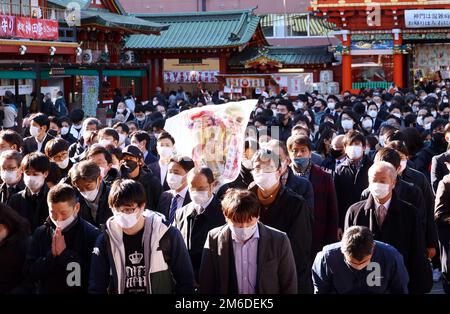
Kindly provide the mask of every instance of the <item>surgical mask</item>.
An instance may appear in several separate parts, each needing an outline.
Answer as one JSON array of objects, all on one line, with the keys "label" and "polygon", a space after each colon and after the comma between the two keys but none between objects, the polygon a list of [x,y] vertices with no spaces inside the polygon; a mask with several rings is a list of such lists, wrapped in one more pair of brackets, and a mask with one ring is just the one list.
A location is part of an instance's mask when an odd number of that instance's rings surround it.
[{"label": "surgical mask", "polygon": [[37,137],[39,133],[39,129],[41,128],[34,126],[30,126],[30,135],[34,137]]},{"label": "surgical mask", "polygon": [[413,113],[417,113],[419,110],[418,106],[413,106],[412,109]]},{"label": "surgical mask", "polygon": [[24,177],[24,182],[27,187],[34,192],[41,189],[45,182],[45,178],[43,175],[33,176],[29,176],[25,174]]},{"label": "surgical mask", "polygon": [[189,194],[191,199],[193,203],[199,206],[202,206],[206,204],[210,198],[209,194],[208,196],[208,191],[190,191]]},{"label": "surgical mask", "polygon": [[377,199],[382,199],[386,197],[390,192],[390,186],[389,184],[379,183],[370,183],[369,186],[370,193]]},{"label": "surgical mask", "polygon": [[6,171],[2,170],[1,173],[1,177],[2,181],[6,183],[8,185],[12,185],[16,184],[19,180],[18,179],[18,171]]},{"label": "surgical mask", "polygon": [[122,109],[119,109],[121,108],[117,109],[117,113],[123,114],[122,113],[126,110]]},{"label": "surgical mask", "polygon": [[152,102],[155,107],[158,103],[158,101],[154,101]]},{"label": "surgical mask", "polygon": [[276,109],[272,109],[273,115],[275,118],[277,115],[277,110]]},{"label": "surgical mask", "polygon": [[399,113],[395,113],[392,115],[398,118],[401,118],[401,114]]},{"label": "surgical mask", "polygon": [[68,134],[69,130],[69,128],[67,127],[62,127],[60,131],[61,135],[65,135]]},{"label": "surgical mask", "polygon": [[268,190],[274,186],[279,182],[278,174],[275,170],[275,172],[265,173],[252,173],[255,183],[263,190]]},{"label": "surgical mask", "polygon": [[68,167],[69,163],[69,159],[68,156],[65,160],[58,162],[56,162],[56,163],[60,169],[66,169]]},{"label": "surgical mask", "polygon": [[334,110],[335,109],[335,105],[337,105],[333,102],[329,102],[327,105],[327,106],[330,110]]},{"label": "surgical mask", "polygon": [[353,120],[342,120],[341,123],[342,128],[346,131],[350,130],[352,129],[354,124]]},{"label": "surgical mask", "polygon": [[136,117],[137,120],[141,122],[144,121],[145,121],[146,117],[144,115],[143,117],[139,116],[141,117]]},{"label": "surgical mask", "polygon": [[443,103],[447,103],[450,101],[447,99],[443,99],[442,101]]},{"label": "surgical mask", "polygon": [[114,221],[116,221],[119,226],[123,229],[128,229],[133,227],[137,224],[138,220],[137,215],[136,213],[127,214],[123,213],[116,213],[114,216]]},{"label": "surgical mask", "polygon": [[387,107],[390,107],[391,106],[391,102],[389,101],[386,102]]},{"label": "surgical mask", "polygon": [[247,169],[253,169],[253,165],[251,160],[249,159],[243,159],[242,164],[243,167]]},{"label": "surgical mask", "polygon": [[383,147],[385,146],[385,140],[384,136],[379,136],[379,137],[378,141],[380,146]]},{"label": "surgical mask", "polygon": [[106,148],[107,146],[112,145],[112,141],[104,139],[103,139],[99,141],[99,145]]},{"label": "surgical mask", "polygon": [[423,125],[423,116],[418,116],[416,120],[417,124],[421,125],[422,127]]},{"label": "surgical mask", "polygon": [[398,172],[402,173],[405,169],[407,165],[407,160],[401,160],[400,165],[400,171]]},{"label": "surgical mask", "polygon": [[127,135],[125,134],[119,133],[119,145],[120,145],[124,144],[127,138]]},{"label": "surgical mask", "polygon": [[370,153],[370,147],[366,147],[365,152],[364,150],[365,155],[369,155]]},{"label": "surgical mask", "polygon": [[431,128],[431,123],[427,123],[423,126],[425,130],[430,130]]},{"label": "surgical mask", "polygon": [[157,150],[159,155],[162,159],[167,159],[171,157],[173,153],[173,148],[171,147],[165,147],[157,146]]},{"label": "surgical mask", "polygon": [[77,215],[73,215],[68,218],[64,220],[56,221],[50,216],[51,221],[59,228],[62,230],[63,230],[69,226],[75,220],[76,216]]},{"label": "surgical mask", "polygon": [[102,178],[105,178],[107,176],[108,172],[108,168],[104,167],[100,167],[101,174]]},{"label": "surgical mask", "polygon": [[237,239],[242,242],[245,242],[251,238],[255,233],[258,227],[257,223],[253,225],[253,226],[241,228],[240,227],[236,227],[229,223],[229,227],[231,232],[234,236]]},{"label": "surgical mask", "polygon": [[80,190],[80,194],[84,197],[83,198],[90,202],[93,202],[97,196],[100,189],[96,188],[94,190],[81,192]]},{"label": "surgical mask", "polygon": [[375,110],[370,110],[369,109],[368,114],[371,118],[376,118],[378,114],[379,113]]},{"label": "surgical mask", "polygon": [[353,146],[347,146],[346,149],[346,153],[349,158],[349,159],[354,160],[361,158],[363,154],[363,151],[362,146],[357,145],[359,146],[351,145]]},{"label": "surgical mask", "polygon": [[437,114],[437,112],[435,111],[431,111],[432,116],[435,118],[436,118]]},{"label": "surgical mask", "polygon": [[75,130],[80,130],[82,128],[82,124],[78,125],[75,125],[74,123],[73,128],[77,129]]},{"label": "surgical mask", "polygon": [[302,102],[298,102],[297,107],[298,105],[298,109],[303,109],[304,107],[304,103]]},{"label": "surgical mask", "polygon": [[372,127],[372,121],[367,119],[365,120],[363,120],[362,125],[362,126],[364,129],[368,129]]},{"label": "surgical mask", "polygon": [[182,184],[183,176],[171,173],[167,173],[167,182],[169,186],[172,190],[177,190]]},{"label": "surgical mask", "polygon": [[303,169],[307,167],[310,161],[310,158],[306,157],[297,157],[299,158],[294,158],[294,164],[298,167]]}]

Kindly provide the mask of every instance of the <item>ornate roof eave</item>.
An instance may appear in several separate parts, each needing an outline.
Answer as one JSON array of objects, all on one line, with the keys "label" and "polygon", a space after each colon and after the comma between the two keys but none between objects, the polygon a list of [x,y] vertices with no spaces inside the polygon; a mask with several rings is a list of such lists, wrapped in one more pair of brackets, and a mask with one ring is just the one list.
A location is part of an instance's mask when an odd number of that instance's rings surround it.
[{"label": "ornate roof eave", "polygon": [[284,65],[279,61],[262,54],[254,58],[241,62],[245,67],[246,68],[254,68],[260,66],[268,66],[280,68]]}]

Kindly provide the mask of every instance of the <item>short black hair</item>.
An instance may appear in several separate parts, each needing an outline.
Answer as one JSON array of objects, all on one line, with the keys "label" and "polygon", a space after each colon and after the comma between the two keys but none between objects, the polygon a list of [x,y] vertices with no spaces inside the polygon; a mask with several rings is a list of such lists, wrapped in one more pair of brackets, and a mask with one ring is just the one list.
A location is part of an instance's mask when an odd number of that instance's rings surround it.
[{"label": "short black hair", "polygon": [[60,183],[52,187],[49,191],[47,197],[47,202],[52,204],[59,203],[67,202],[71,204],[72,206],[76,204],[77,202],[77,193],[75,188],[70,185],[64,183]]},{"label": "short black hair", "polygon": [[110,152],[105,148],[99,145],[92,145],[89,149],[87,153],[86,158],[88,160],[92,157],[96,155],[103,154],[104,157],[108,164],[111,164],[112,162],[112,157]]},{"label": "short black hair", "polygon": [[35,113],[37,114],[33,114],[30,118],[30,121],[32,121],[36,123],[40,126],[46,126],[46,131],[50,130],[49,129],[50,123],[48,116],[42,113]]},{"label": "short black hair", "polygon": [[374,240],[373,235],[370,229],[366,227],[362,226],[352,226],[345,230],[341,243],[341,251],[345,256],[349,256],[359,261],[363,260],[367,256],[372,254],[374,244]]},{"label": "short black hair", "polygon": [[21,150],[20,149],[22,145],[22,137],[16,131],[10,130],[4,130],[0,131],[0,138],[5,141],[9,143],[12,147],[12,145],[16,145],[17,146],[17,150]]},{"label": "short black hair", "polygon": [[139,130],[140,131],[137,131],[132,134],[132,138],[136,138],[137,141],[141,142],[145,140],[146,142],[146,147],[148,150],[151,141],[151,137],[150,136],[147,132]]},{"label": "short black hair", "polygon": [[311,141],[309,137],[304,135],[301,135],[297,136],[290,136],[287,140],[286,146],[290,151],[294,144],[300,145],[302,146],[306,146],[310,152],[312,149],[312,145]]},{"label": "short black hair", "polygon": [[73,109],[69,116],[71,121],[74,123],[78,124],[80,122],[84,119],[84,111],[81,109]]},{"label": "short black hair", "polygon": [[38,152],[31,152],[24,157],[21,164],[21,168],[23,172],[27,172],[31,168],[36,171],[42,173],[50,171],[50,161],[48,157],[42,153]]},{"label": "short black hair", "polygon": [[366,141],[364,135],[358,131],[354,130],[350,130],[345,136],[344,139],[343,144],[344,142],[344,146],[349,146],[356,142],[361,142],[364,147],[366,145]]},{"label": "short black hair", "polygon": [[58,128],[62,128],[62,124],[60,119],[59,118],[54,116],[50,116],[49,119],[50,123],[54,123],[56,124]]},{"label": "short black hair", "polygon": [[114,130],[115,129],[119,127],[121,127],[123,132],[127,133],[128,135],[129,131],[129,127],[126,123],[120,122],[119,122],[113,125]]},{"label": "short black hair", "polygon": [[177,155],[170,158],[170,162],[168,163],[172,162],[176,163],[186,171],[186,173],[188,172],[195,167],[194,161],[189,157],[185,156]]},{"label": "short black hair", "polygon": [[225,216],[229,219],[234,222],[243,223],[249,222],[253,218],[258,218],[260,214],[260,204],[256,195],[252,191],[240,189],[236,189],[232,188],[227,191],[221,203],[223,212]]},{"label": "short black hair", "polygon": [[140,206],[146,203],[146,195],[144,187],[141,183],[134,180],[128,179],[118,179],[112,184],[110,192],[108,198],[108,203],[111,208],[117,208],[121,206],[127,206],[131,205],[135,203]]},{"label": "short black hair", "polygon": [[50,158],[64,151],[68,151],[70,145],[67,141],[61,138],[54,138],[52,139],[46,143],[45,148],[45,154]]},{"label": "short black hair", "polygon": [[103,128],[99,130],[98,135],[99,137],[103,135],[105,135],[110,136],[114,138],[114,140],[119,141],[119,135],[117,131],[113,128]]},{"label": "short black hair", "polygon": [[170,133],[163,131],[165,132],[163,132],[158,136],[157,141],[158,142],[164,139],[168,139],[172,142],[173,146],[175,144],[175,140]]},{"label": "short black hair", "polygon": [[201,174],[205,176],[207,180],[208,184],[212,184],[215,181],[214,176],[214,175],[211,169],[207,167],[199,167],[197,168],[192,168],[188,173],[188,177],[195,175]]},{"label": "short black hair", "polygon": [[401,159],[401,158],[398,152],[394,148],[384,147],[377,152],[374,159],[374,162],[383,161],[385,161],[393,165],[396,170],[400,165]]}]

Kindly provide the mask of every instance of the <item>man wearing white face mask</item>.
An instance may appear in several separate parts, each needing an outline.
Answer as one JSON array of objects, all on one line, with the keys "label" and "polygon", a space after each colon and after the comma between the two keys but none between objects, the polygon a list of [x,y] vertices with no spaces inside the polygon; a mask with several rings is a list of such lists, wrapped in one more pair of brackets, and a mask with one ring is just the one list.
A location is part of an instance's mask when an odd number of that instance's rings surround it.
[{"label": "man wearing white face mask", "polygon": [[212,229],[224,224],[225,222],[220,203],[220,201],[212,192],[215,181],[212,170],[208,168],[194,168],[187,174],[187,181],[189,190],[192,200],[192,202],[176,211],[176,217],[173,225],[179,229],[189,252],[193,266],[196,282],[198,282],[200,266],[204,244],[208,233]]},{"label": "man wearing white face mask", "polygon": [[122,149],[131,143],[130,142],[128,136],[130,134],[130,130],[129,126],[125,123],[123,123],[117,122],[113,127],[119,135],[118,148]]},{"label": "man wearing white face mask", "polygon": [[102,128],[98,133],[99,142],[98,144],[106,148],[109,146],[118,147],[119,142],[120,138],[118,132],[113,128]]},{"label": "man wearing white face mask", "polygon": [[79,192],[81,208],[80,213],[81,217],[95,226],[99,226],[105,223],[108,218],[112,216],[112,212],[108,204],[108,196],[110,192],[110,188],[103,182],[100,169],[96,163],[87,160],[78,163],[70,170],[69,174],[72,184]]},{"label": "man wearing white face mask", "polygon": [[221,205],[227,224],[210,231],[205,242],[200,271],[200,293],[211,294],[296,294],[298,290],[295,261],[289,240],[286,234],[275,229],[268,227],[259,221],[260,211],[260,204],[255,194],[247,190],[230,189],[225,195]]},{"label": "man wearing white face mask", "polygon": [[186,294],[193,292],[194,276],[189,256],[179,231],[175,227],[166,225],[164,217],[156,212],[145,210],[146,196],[142,184],[132,180],[124,180],[120,179],[113,183],[109,197],[109,205],[113,208],[114,216],[107,220],[105,231],[98,237],[96,246],[93,250],[89,286],[89,293],[100,294],[171,294],[175,293]]},{"label": "man wearing white face mask", "polygon": [[30,117],[30,137],[26,137],[23,141],[22,146],[22,152],[24,156],[32,152],[38,151],[44,153],[45,146],[48,141],[54,138],[48,132],[50,126],[50,122],[47,116],[41,113],[37,113]]},{"label": "man wearing white face mask", "polygon": [[78,141],[69,147],[69,157],[73,162],[77,162],[84,159],[85,155],[85,151],[87,150],[88,146],[88,142],[91,136],[92,132],[97,132],[99,129],[101,124],[99,120],[95,118],[88,118],[83,121],[81,132],[81,135]]},{"label": "man wearing white face mask", "polygon": [[101,146],[96,144],[90,147],[88,151],[86,156],[86,160],[92,161],[97,164],[100,169],[100,174],[102,178],[106,185],[111,186],[115,180],[120,178],[120,171],[113,167],[113,159],[112,155],[108,150]]},{"label": "man wearing white face mask", "polygon": [[175,139],[167,132],[163,132],[158,136],[156,148],[159,156],[159,160],[148,165],[151,170],[152,170],[153,174],[159,178],[164,192],[172,188],[168,184],[167,179],[168,167],[170,160],[173,155],[175,150],[174,151]]},{"label": "man wearing white face mask", "polygon": [[298,289],[300,293],[312,293],[311,270],[311,252],[312,234],[313,214],[305,199],[281,184],[281,162],[280,158],[276,152],[264,149],[260,149],[252,158],[253,166],[252,174],[255,181],[249,187],[257,196],[262,207],[260,221],[269,226],[280,230],[286,232],[290,241],[296,263]]},{"label": "man wearing white face mask", "polygon": [[1,153],[0,158],[0,172],[1,178],[3,182],[0,186],[0,202],[5,204],[8,202],[12,195],[24,189],[25,187],[22,178],[22,172],[20,166],[22,160],[22,156],[18,151],[8,150]]},{"label": "man wearing white face mask", "polygon": [[367,188],[368,184],[367,172],[372,163],[368,157],[364,155],[366,140],[362,134],[356,131],[351,131],[345,135],[344,142],[344,150],[348,158],[342,162],[336,169],[334,178],[339,212],[339,227],[342,231],[344,224],[344,220],[345,214],[349,206],[359,201],[362,191]]},{"label": "man wearing white face mask", "polygon": [[[372,232],[368,228],[359,226],[354,226],[347,229],[344,234],[341,242],[336,243],[325,246],[322,251],[318,253],[312,268],[315,294],[404,294],[408,293],[408,285],[409,277],[405,267],[402,255],[393,247],[383,242],[374,241]],[[377,263],[380,267],[381,272],[380,277],[374,279],[380,279],[380,285],[369,285],[370,281],[368,279],[373,269],[369,267],[370,263]]]},{"label": "man wearing white face mask", "polygon": [[389,163],[381,161],[373,164],[369,170],[368,174],[370,195],[368,199],[357,203],[349,207],[345,219],[345,228],[356,225],[368,227],[372,231],[375,240],[382,241],[395,247],[402,255],[410,278],[409,287],[409,293],[425,293],[429,292],[432,286],[432,276],[431,269],[425,254],[425,249],[416,208],[410,204],[400,200],[394,191],[397,175],[396,169]]},{"label": "man wearing white face mask", "polygon": [[190,203],[191,200],[187,185],[187,174],[194,166],[194,162],[188,156],[173,156],[169,161],[167,176],[167,182],[170,188],[170,190],[162,192],[158,202],[157,211],[163,214],[167,219],[169,224],[173,224],[178,209]]},{"label": "man wearing white face mask", "polygon": [[22,216],[27,219],[30,225],[30,229],[33,233],[38,226],[42,225],[48,216],[48,209],[46,201],[47,194],[49,190],[45,182],[50,170],[50,160],[43,153],[33,152],[24,157],[21,163],[21,170],[24,174],[24,183],[26,187],[21,191],[13,195],[9,200],[8,205],[15,210]]},{"label": "man wearing white face mask", "polygon": [[55,138],[47,142],[45,149],[45,153],[47,157],[49,157],[52,162],[56,163],[61,172],[61,176],[66,177],[69,171],[72,166],[72,162],[70,161],[68,152],[69,146],[68,142],[60,138]]},{"label": "man wearing white face mask", "polygon": [[[46,222],[35,231],[32,237],[25,264],[26,276],[29,281],[37,284],[39,294],[64,294],[87,293],[91,253],[100,231],[80,217],[79,213],[80,205],[77,200],[76,190],[72,186],[65,184],[58,184],[49,191],[46,201],[49,209],[49,217]],[[80,285],[68,285],[69,265],[76,262],[80,269]]]}]

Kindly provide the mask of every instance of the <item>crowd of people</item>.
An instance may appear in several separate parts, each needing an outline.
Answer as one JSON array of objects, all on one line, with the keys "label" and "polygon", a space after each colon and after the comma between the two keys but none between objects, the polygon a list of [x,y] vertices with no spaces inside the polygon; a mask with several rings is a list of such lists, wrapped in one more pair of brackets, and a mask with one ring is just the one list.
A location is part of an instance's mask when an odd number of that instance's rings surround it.
[{"label": "crowd of people", "polygon": [[23,113],[23,131],[17,127],[18,110],[12,93],[5,94],[3,128],[0,132],[0,294],[48,294],[59,293],[129,294],[179,293],[220,294],[372,293],[421,294],[430,292],[434,281],[442,280],[444,292],[449,293],[450,193],[450,129],[449,80],[427,85],[425,89],[407,90],[363,90],[359,94],[325,95],[314,92],[291,97],[286,92],[261,94],[250,117],[239,175],[236,180],[220,186],[211,169],[186,156],[178,154],[174,137],[163,128],[167,119],[193,107],[228,102],[223,96],[201,90],[195,101],[181,89],[165,97],[159,88],[151,101],[141,102],[128,95],[124,98],[117,92],[112,109],[115,113],[112,126],[104,126],[96,117],[86,117],[81,109],[69,110],[61,91],[55,104],[46,94],[40,106]]}]

